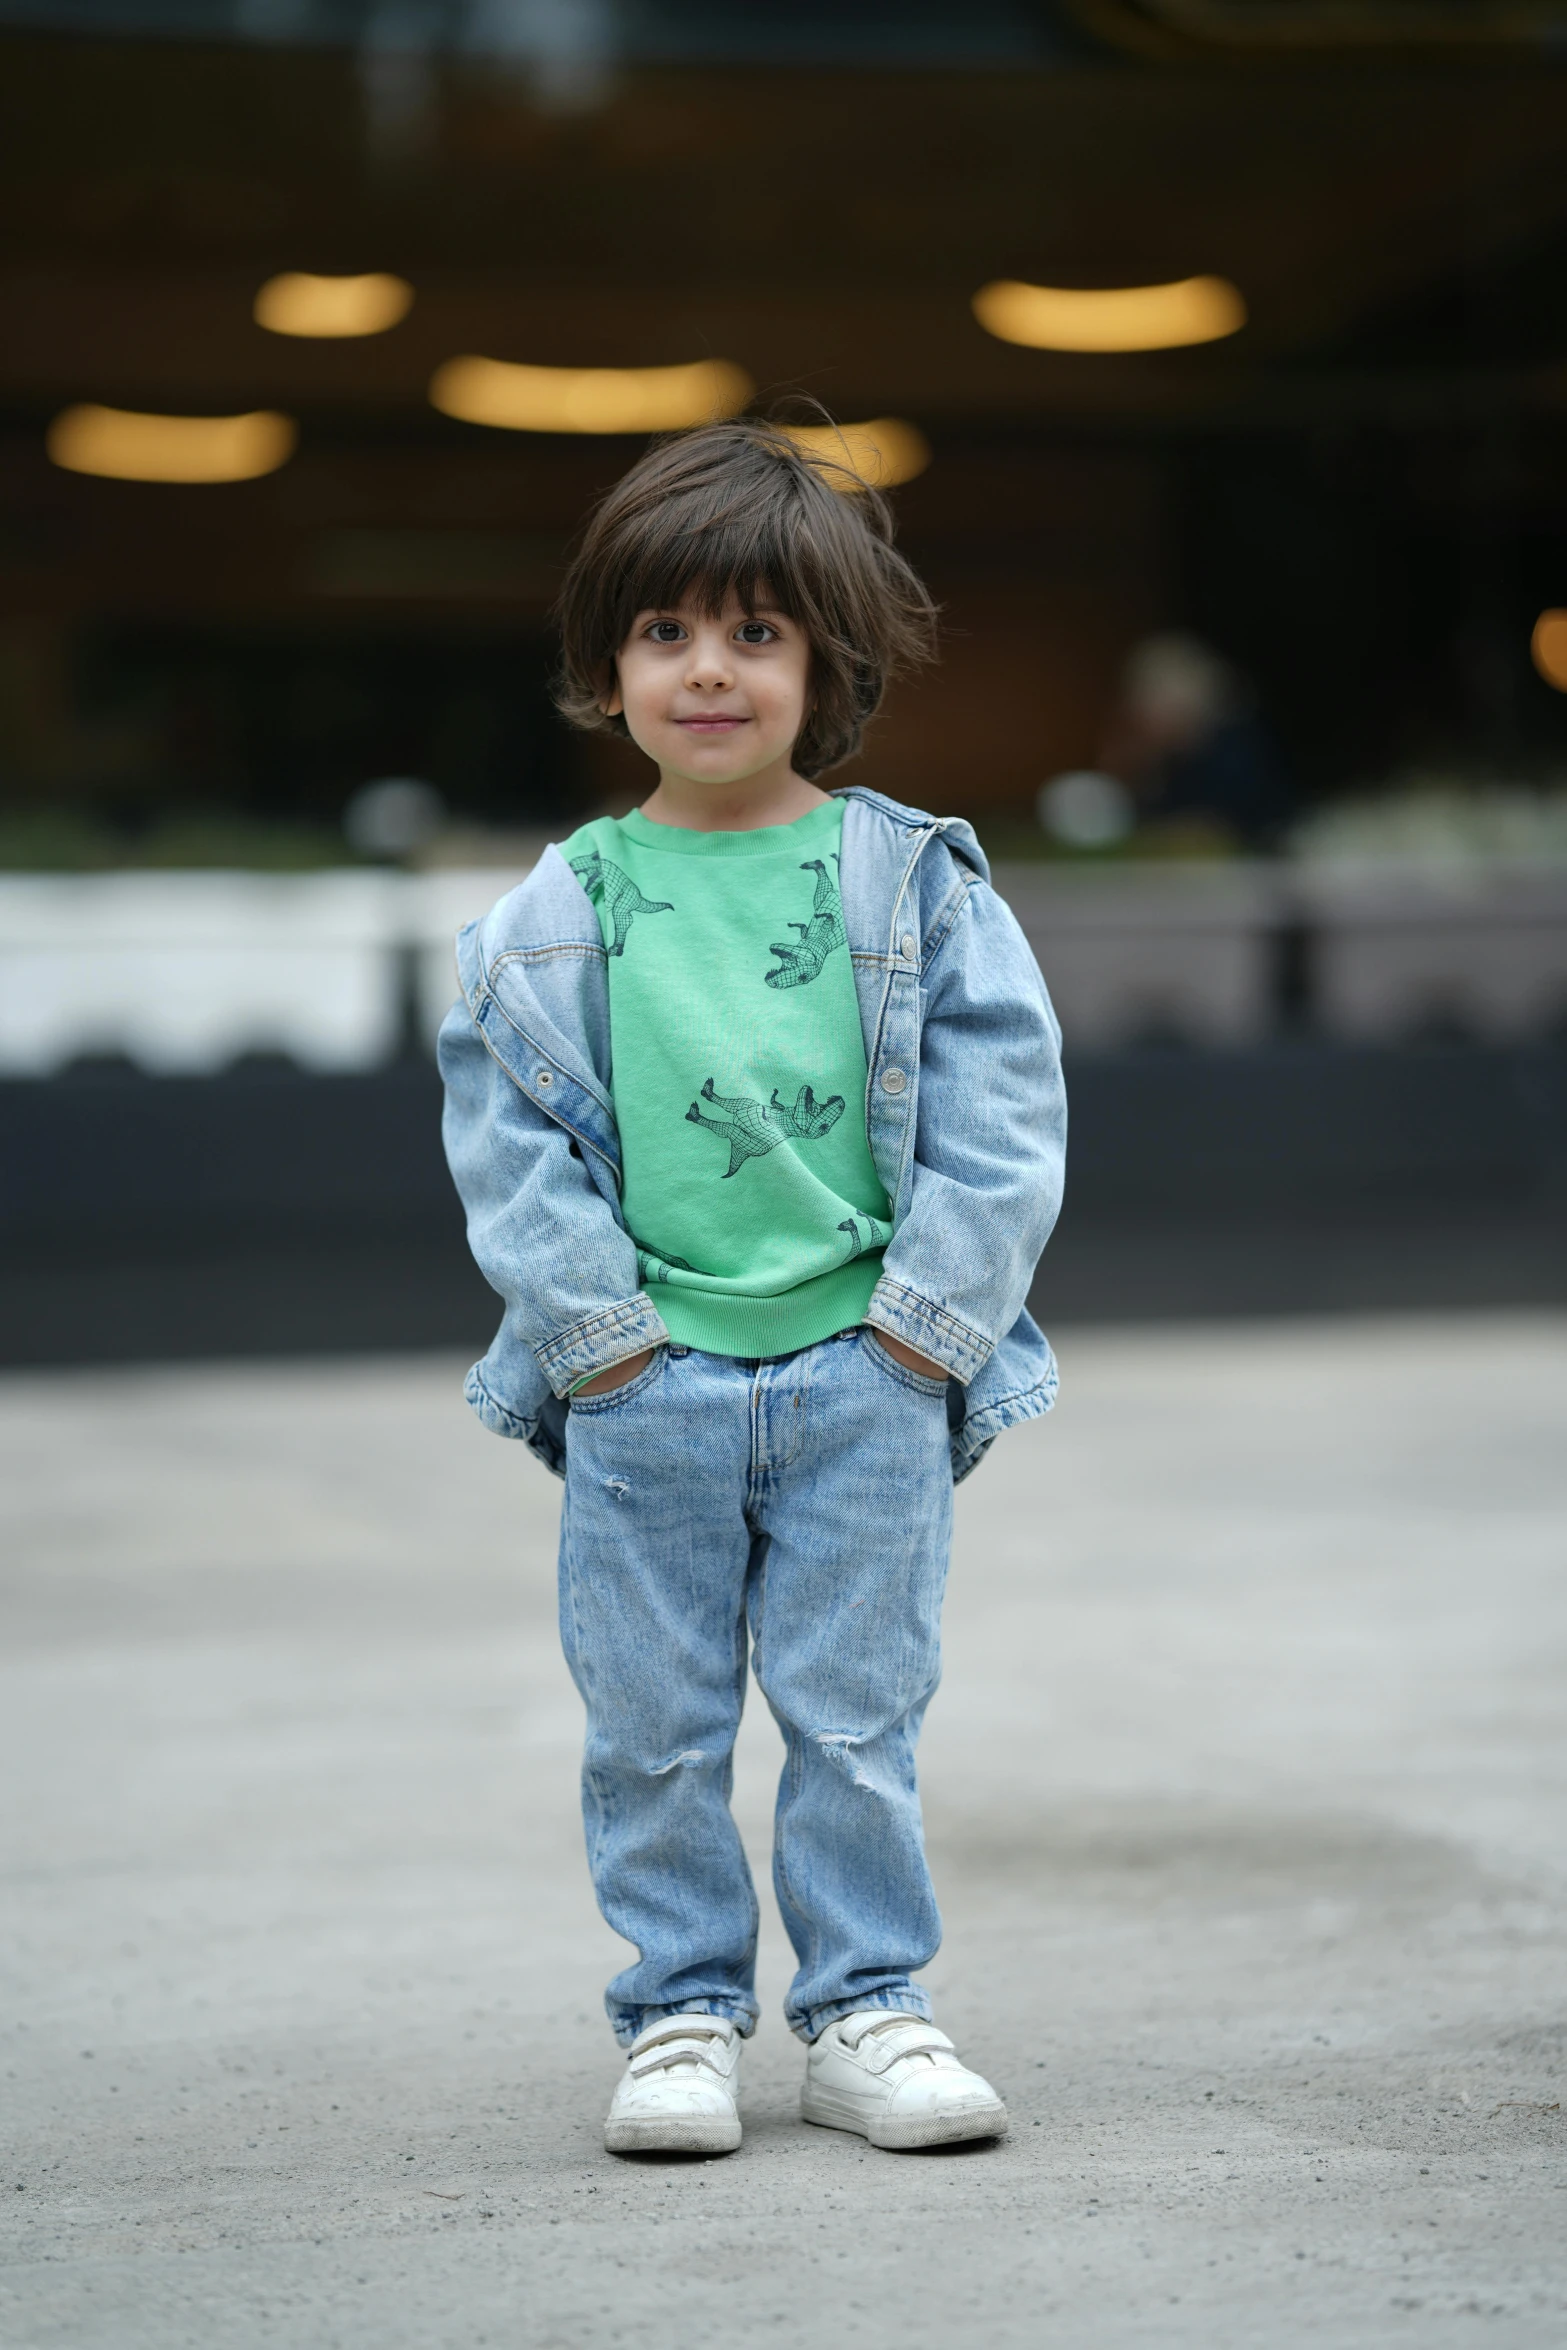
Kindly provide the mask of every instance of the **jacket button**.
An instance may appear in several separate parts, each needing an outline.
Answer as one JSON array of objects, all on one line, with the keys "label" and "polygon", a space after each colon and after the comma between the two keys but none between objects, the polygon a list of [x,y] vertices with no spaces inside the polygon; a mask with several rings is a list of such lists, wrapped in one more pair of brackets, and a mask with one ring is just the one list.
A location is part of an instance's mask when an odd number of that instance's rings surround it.
[{"label": "jacket button", "polygon": [[905,1088],[907,1083],[906,1073],[899,1067],[889,1067],[884,1071],[881,1081],[882,1087],[885,1092],[892,1095],[900,1094]]},{"label": "jacket button", "polygon": [[536,1082],[539,1086],[547,1088],[552,1084],[553,1080],[552,1072],[548,1070],[540,1070],[536,1076]]},{"label": "jacket button", "polygon": [[905,959],[911,961],[915,958],[917,942],[913,936],[905,934],[900,941],[900,952]]}]

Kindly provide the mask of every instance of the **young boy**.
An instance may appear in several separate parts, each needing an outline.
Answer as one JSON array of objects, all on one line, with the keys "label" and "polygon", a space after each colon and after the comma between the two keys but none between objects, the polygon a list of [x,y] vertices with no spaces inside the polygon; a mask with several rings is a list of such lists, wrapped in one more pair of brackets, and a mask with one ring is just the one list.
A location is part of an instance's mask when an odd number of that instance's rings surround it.
[{"label": "young boy", "polygon": [[630,735],[659,776],[639,811],[586,824],[458,942],[463,995],[441,1032],[448,1150],[478,1264],[507,1305],[499,1335],[465,1391],[487,1427],[525,1442],[565,1479],[559,1582],[564,1650],[588,1714],[583,1794],[590,1867],[603,1914],[639,1955],[609,1986],[606,2007],[630,2060],[605,2124],[609,2149],[716,2153],[737,2147],[736,2060],[755,2023],[756,1896],[728,1803],[748,1659],[786,1742],[775,1827],[774,1888],[799,1963],[785,2015],[808,2048],[803,2117],[901,2150],[1002,2132],[1005,2105],[957,2056],[914,1977],[939,1947],[913,1764],[918,1731],[936,1682],[953,1490],[1003,1427],[1050,1409],[1056,1367],[1023,1302],[1061,1198],[1065,1121],[1057,1028],[1037,967],[968,827],[857,789],[828,796],[814,779],[855,752],[892,668],[928,649],[933,607],[895,548],[883,501],[761,423],[706,427],[655,446],[597,508],[562,591],[562,709],[573,722]]}]

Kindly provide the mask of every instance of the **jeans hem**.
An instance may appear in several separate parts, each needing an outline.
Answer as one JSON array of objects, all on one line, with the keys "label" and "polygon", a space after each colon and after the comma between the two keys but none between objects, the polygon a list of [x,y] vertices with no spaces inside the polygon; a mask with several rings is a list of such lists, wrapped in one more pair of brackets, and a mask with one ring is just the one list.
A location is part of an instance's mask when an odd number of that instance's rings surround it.
[{"label": "jeans hem", "polygon": [[848,2015],[878,2009],[914,2015],[930,2021],[933,2013],[930,1997],[920,1985],[887,1986],[873,1994],[826,2003],[812,2010],[807,2018],[799,2020],[786,2009],[786,2019],[792,2032],[809,2045],[835,2022]]},{"label": "jeans hem", "polygon": [[650,2024],[679,2014],[710,2015],[735,2023],[742,2038],[749,2038],[755,2030],[759,2009],[753,2000],[713,1998],[690,1999],[670,2004],[634,2008],[610,2006],[608,2011],[616,2039],[623,2048],[629,2048],[640,2032]]}]

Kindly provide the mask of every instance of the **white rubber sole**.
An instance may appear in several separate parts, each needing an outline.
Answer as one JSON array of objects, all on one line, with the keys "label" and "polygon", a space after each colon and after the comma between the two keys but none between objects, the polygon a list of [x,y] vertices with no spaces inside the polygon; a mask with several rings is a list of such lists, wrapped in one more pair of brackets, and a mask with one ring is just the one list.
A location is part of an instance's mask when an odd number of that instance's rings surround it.
[{"label": "white rubber sole", "polygon": [[741,2145],[742,2127],[737,2113],[729,2116],[688,2114],[607,2118],[604,2129],[605,2150],[616,2154],[665,2152],[689,2154],[720,2154],[734,2151]]},{"label": "white rubber sole", "polygon": [[802,2120],[812,2124],[858,2134],[880,2150],[912,2151],[934,2146],[1004,2136],[1009,2128],[1008,2112],[1001,2100],[955,2108],[945,2112],[905,2115],[866,2114],[850,2102],[806,2089],[802,2095]]}]

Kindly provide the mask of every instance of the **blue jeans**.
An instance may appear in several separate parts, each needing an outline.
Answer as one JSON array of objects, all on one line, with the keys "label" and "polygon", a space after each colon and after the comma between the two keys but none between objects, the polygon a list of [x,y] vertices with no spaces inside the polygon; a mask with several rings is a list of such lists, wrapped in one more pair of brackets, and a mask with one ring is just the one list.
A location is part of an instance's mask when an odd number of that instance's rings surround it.
[{"label": "blue jeans", "polygon": [[560,1585],[562,1643],[588,1715],[582,1790],[590,1867],[603,1916],[640,1954],[609,1986],[605,2003],[622,2044],[667,2012],[703,2010],[754,2028],[757,1900],[730,1806],[733,1748],[745,1696],[748,1624],[752,1670],[786,1741],[775,1819],[774,1888],[799,1964],[785,2006],[791,2029],[809,2041],[841,2014],[876,2005],[927,2016],[929,1996],[909,1979],[937,1951],[941,1926],[926,1866],[915,1770],[917,1732],[939,1676],[939,1621],[949,1549],[953,1491],[944,1385],[898,1365],[866,1328],[761,1364],[666,1347],[628,1384],[570,1406]]}]

